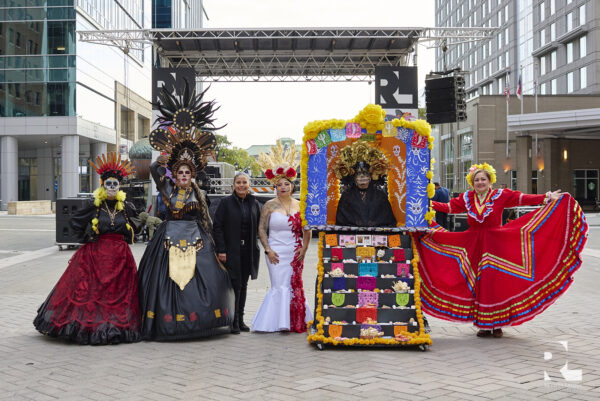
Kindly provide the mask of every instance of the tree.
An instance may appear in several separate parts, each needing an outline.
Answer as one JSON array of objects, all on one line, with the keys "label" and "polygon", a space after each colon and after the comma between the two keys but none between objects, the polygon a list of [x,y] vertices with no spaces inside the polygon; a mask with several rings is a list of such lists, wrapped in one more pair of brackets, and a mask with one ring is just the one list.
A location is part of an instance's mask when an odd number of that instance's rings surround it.
[{"label": "tree", "polygon": [[232,144],[225,135],[215,135],[217,142],[215,151],[216,161],[222,162],[226,162],[233,165],[238,171],[250,170],[252,176],[259,176],[261,173],[261,169],[256,159],[252,158],[245,149],[240,148],[233,146],[231,146]]}]

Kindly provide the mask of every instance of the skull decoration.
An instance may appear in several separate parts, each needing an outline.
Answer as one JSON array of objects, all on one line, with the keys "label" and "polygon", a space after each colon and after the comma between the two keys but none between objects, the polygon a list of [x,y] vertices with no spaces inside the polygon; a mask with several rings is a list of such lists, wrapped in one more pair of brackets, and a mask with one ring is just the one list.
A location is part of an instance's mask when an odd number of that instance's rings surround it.
[{"label": "skull decoration", "polygon": [[334,145],[332,145],[330,149],[331,149],[331,156],[334,157],[337,155],[338,151],[338,146]]},{"label": "skull decoration", "polygon": [[393,148],[393,152],[394,156],[399,157],[401,150],[400,146],[399,145],[395,145]]},{"label": "skull decoration", "polygon": [[310,209],[313,216],[317,216],[319,213],[320,209],[319,205],[313,204]]}]

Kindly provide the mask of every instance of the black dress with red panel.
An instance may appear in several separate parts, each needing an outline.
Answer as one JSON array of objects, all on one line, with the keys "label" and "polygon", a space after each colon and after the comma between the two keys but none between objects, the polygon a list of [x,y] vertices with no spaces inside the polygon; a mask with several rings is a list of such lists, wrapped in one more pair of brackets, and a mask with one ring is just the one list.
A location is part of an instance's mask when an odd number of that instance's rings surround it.
[{"label": "black dress with red panel", "polygon": [[[73,217],[70,223],[73,228],[84,235],[86,242],[71,258],[65,271],[45,301],[40,307],[33,323],[37,330],[46,335],[61,338],[82,344],[90,344],[94,345],[136,342],[141,340],[140,330],[141,320],[138,297],[136,264],[128,244],[132,242],[136,227],[130,220],[138,215],[131,204],[125,203],[124,210],[115,210],[116,201],[107,200],[97,207],[92,202]],[[93,217],[98,217],[98,236],[90,228]]]}]

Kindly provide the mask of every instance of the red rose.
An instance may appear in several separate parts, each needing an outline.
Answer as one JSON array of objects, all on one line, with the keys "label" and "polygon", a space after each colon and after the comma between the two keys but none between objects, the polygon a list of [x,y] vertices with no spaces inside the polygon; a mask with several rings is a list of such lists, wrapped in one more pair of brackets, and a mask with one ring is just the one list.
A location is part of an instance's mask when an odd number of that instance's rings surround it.
[{"label": "red rose", "polygon": [[273,179],[274,177],[274,175],[271,169],[267,169],[265,172],[265,175],[267,179]]},{"label": "red rose", "polygon": [[192,312],[189,317],[192,322],[196,321],[198,318],[196,312]]},{"label": "red rose", "polygon": [[290,167],[290,169],[289,167],[286,173],[286,177],[291,178],[295,176],[296,174],[296,170],[295,172],[294,168]]},{"label": "red rose", "polygon": [[284,170],[285,171],[283,167],[279,167],[278,169],[277,167],[276,173],[277,175],[281,175],[284,174]]},{"label": "red rose", "polygon": [[172,316],[170,314],[166,314],[164,317],[164,320],[169,323],[170,322],[172,321]]}]

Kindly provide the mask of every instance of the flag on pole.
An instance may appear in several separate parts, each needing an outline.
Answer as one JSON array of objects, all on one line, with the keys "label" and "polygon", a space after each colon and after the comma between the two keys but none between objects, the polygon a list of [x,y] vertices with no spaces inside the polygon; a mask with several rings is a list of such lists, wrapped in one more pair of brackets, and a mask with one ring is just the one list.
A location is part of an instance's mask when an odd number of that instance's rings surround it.
[{"label": "flag on pole", "polygon": [[507,81],[507,85],[505,86],[504,95],[505,93],[507,103],[509,103],[510,99],[510,89]]},{"label": "flag on pole", "polygon": [[521,74],[519,74],[518,84],[516,93],[519,100],[522,100],[522,85]]}]

